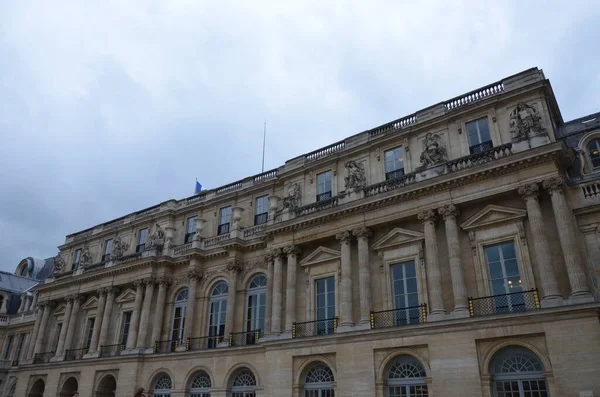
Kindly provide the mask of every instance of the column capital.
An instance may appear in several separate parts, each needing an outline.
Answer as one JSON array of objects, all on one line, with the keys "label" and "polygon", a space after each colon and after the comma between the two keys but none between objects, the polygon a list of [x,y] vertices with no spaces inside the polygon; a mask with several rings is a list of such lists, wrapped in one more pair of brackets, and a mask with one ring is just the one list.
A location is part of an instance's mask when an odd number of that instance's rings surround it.
[{"label": "column capital", "polygon": [[99,297],[106,294],[107,292],[107,288],[105,287],[101,287],[97,289],[97,293]]},{"label": "column capital", "polygon": [[204,276],[205,275],[201,272],[196,270],[189,270],[186,275],[187,278],[189,283],[190,283],[193,281],[197,282],[201,280]]},{"label": "column capital", "polygon": [[438,208],[438,213],[444,220],[449,219],[454,219],[454,220],[459,216],[460,212],[458,208],[453,204],[447,204]]},{"label": "column capital", "polygon": [[539,195],[539,187],[537,183],[530,183],[532,184],[527,184],[519,187],[517,191],[520,196],[525,200],[527,200],[533,198],[537,198]]},{"label": "column capital", "polygon": [[273,248],[269,251],[267,255],[271,255],[270,256],[273,261],[275,258],[282,258],[284,255],[283,249],[280,247],[276,248]]},{"label": "column capital", "polygon": [[133,283],[136,288],[138,288],[144,286],[144,284],[145,284],[143,279],[136,279]]},{"label": "column capital", "polygon": [[553,177],[543,181],[543,185],[544,189],[548,191],[550,195],[559,194],[564,194],[565,180],[561,177]]},{"label": "column capital", "polygon": [[419,212],[417,216],[419,221],[420,220],[424,222],[424,223],[429,222],[435,223],[437,219],[436,212],[432,209],[427,209],[429,210],[424,210]]},{"label": "column capital", "polygon": [[156,282],[157,280],[157,284],[165,286],[171,285],[172,281],[171,277],[162,275],[164,276],[161,276],[157,277]]},{"label": "column capital", "polygon": [[288,256],[296,256],[300,255],[301,251],[300,247],[299,247],[295,245],[289,245],[283,248],[283,250],[284,254]]},{"label": "column capital", "polygon": [[104,288],[106,294],[109,295],[116,295],[120,292],[120,288],[115,286],[112,286]]},{"label": "column capital", "polygon": [[355,228],[352,230],[352,234],[358,238],[369,238],[373,236],[372,230],[364,226],[360,226],[360,227]]},{"label": "column capital", "polygon": [[243,267],[243,262],[237,259],[230,259],[227,264],[226,267],[227,270],[233,273],[238,274],[243,270],[244,266]]},{"label": "column capital", "polygon": [[335,238],[341,242],[348,242],[350,241],[352,237],[352,233],[349,231],[343,231],[336,234]]},{"label": "column capital", "polygon": [[142,280],[144,285],[148,286],[157,284],[157,279],[153,276],[149,276],[151,277],[147,277]]}]

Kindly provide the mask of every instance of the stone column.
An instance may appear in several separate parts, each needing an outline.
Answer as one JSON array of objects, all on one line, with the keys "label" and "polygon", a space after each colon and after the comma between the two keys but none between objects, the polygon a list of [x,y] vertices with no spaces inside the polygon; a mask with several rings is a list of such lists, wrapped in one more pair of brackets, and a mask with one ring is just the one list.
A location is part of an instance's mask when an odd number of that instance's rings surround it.
[{"label": "stone column", "polygon": [[47,327],[50,314],[53,306],[50,301],[45,303],[44,307],[43,314],[37,334],[33,355],[40,353],[43,345],[45,335],[47,334]]},{"label": "stone column", "polygon": [[143,280],[137,280],[133,282],[136,287],[136,295],[130,324],[130,328],[127,343],[127,349],[132,349],[136,347],[140,314],[143,300],[144,283]]},{"label": "stone column", "polygon": [[67,332],[65,339],[65,350],[72,349],[73,340],[77,323],[78,316],[82,298],[81,296],[73,296],[73,304]]},{"label": "stone column", "polygon": [[341,326],[349,326],[354,324],[353,319],[352,290],[351,257],[351,240],[352,234],[348,231],[344,231],[336,234],[336,239],[340,242],[341,256],[340,307],[340,322]]},{"label": "stone column", "polygon": [[146,286],[144,299],[143,306],[140,317],[140,323],[138,333],[137,348],[145,348],[148,346],[147,341],[147,336],[148,332],[150,311],[152,310],[152,302],[155,284],[155,280],[153,278],[149,278],[144,280]]},{"label": "stone column", "polygon": [[369,243],[368,241],[372,234],[371,230],[363,226],[363,227],[354,228],[353,233],[357,238],[358,242],[358,257],[359,275],[360,297],[360,324],[370,324],[370,313],[372,305],[371,300],[371,284],[369,264]]},{"label": "stone column", "polygon": [[69,296],[66,300],[66,306],[65,313],[63,321],[55,354],[55,357],[61,357],[64,353],[65,340],[68,328],[70,324],[70,320],[73,304],[73,298]]},{"label": "stone column", "polygon": [[227,268],[229,272],[230,277],[229,278],[227,308],[228,308],[226,318],[225,333],[224,337],[226,341],[230,333],[234,332],[235,327],[236,305],[236,299],[237,277],[242,269],[242,265],[240,261],[234,259],[229,261]]},{"label": "stone column", "polygon": [[592,297],[587,284],[585,268],[581,255],[581,251],[578,242],[578,237],[580,233],[575,228],[573,215],[564,196],[564,180],[560,177],[554,177],[544,181],[543,186],[550,194],[561,246],[568,274],[571,290],[571,297]]},{"label": "stone column", "polygon": [[299,247],[292,245],[284,247],[284,254],[287,255],[287,280],[286,303],[286,314],[285,331],[291,333],[293,326],[293,324],[296,320],[296,287],[297,265],[297,257],[301,252]]},{"label": "stone column", "polygon": [[159,286],[158,289],[158,293],[154,319],[153,329],[151,342],[153,343],[161,339],[162,327],[164,312],[166,301],[166,294],[168,286],[170,283],[170,278],[162,276],[157,281]]},{"label": "stone column", "polygon": [[550,255],[550,251],[545,229],[544,221],[539,203],[539,188],[536,182],[518,188],[518,192],[522,197],[526,204],[528,218],[532,234],[532,247],[535,254],[537,268],[542,288],[541,295],[543,303],[553,300],[561,298],[554,269],[552,263]]},{"label": "stone column", "polygon": [[194,335],[195,313],[196,298],[197,288],[198,281],[202,278],[202,274],[195,270],[189,270],[187,274],[188,282],[189,282],[188,289],[188,298],[185,319],[183,336],[184,346],[186,340]]},{"label": "stone column", "polygon": [[96,314],[92,336],[89,351],[91,353],[95,353],[98,349],[98,345],[104,314],[106,303],[106,298],[107,288],[100,288],[97,292],[99,296],[98,304]]},{"label": "stone column", "polygon": [[425,257],[428,289],[429,301],[429,309],[431,314],[440,314],[444,313],[442,291],[441,274],[438,261],[438,254],[436,232],[435,227],[436,215],[433,209],[421,211],[418,215],[418,219],[422,221],[424,225],[425,247]]},{"label": "stone column", "polygon": [[99,336],[98,347],[102,346],[107,345],[108,334],[111,325],[110,322],[112,316],[115,294],[116,296],[119,290],[115,287],[106,288],[106,303],[103,317],[102,322],[101,331]]},{"label": "stone column", "polygon": [[461,252],[459,238],[458,229],[456,221],[459,212],[455,205],[449,204],[443,206],[438,209],[438,213],[443,217],[445,224],[446,237],[448,249],[448,258],[451,274],[454,302],[454,312],[462,312],[468,312],[468,299],[460,253]]},{"label": "stone column", "polygon": [[283,269],[282,259],[283,253],[280,247],[271,251],[271,255],[273,256],[273,285],[272,302],[271,325],[271,334],[281,334],[281,325],[282,321],[281,317],[282,307],[282,297]]},{"label": "stone column", "polygon": [[265,261],[267,265],[267,283],[266,298],[265,317],[264,334],[271,334],[271,325],[272,303],[273,279],[273,256],[270,251],[265,254]]},{"label": "stone column", "polygon": [[37,309],[35,322],[33,330],[30,338],[30,342],[28,346],[27,355],[27,359],[31,359],[33,356],[34,349],[43,315],[44,306],[40,305]]}]

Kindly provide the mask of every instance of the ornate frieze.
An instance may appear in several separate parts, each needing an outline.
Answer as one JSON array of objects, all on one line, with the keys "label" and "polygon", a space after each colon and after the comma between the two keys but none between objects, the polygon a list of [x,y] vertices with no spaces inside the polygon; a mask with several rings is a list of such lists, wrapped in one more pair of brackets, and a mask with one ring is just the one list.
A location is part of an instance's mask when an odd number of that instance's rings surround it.
[{"label": "ornate frieze", "polygon": [[238,274],[244,269],[244,265],[243,262],[237,259],[233,259],[229,260],[226,266],[227,271],[232,272]]}]

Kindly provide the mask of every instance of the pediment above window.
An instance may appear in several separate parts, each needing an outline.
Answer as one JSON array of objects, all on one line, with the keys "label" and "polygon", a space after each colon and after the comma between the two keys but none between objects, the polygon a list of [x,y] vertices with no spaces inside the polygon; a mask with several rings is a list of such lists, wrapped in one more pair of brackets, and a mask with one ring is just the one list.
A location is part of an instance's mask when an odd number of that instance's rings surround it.
[{"label": "pediment above window", "polygon": [[55,315],[60,315],[65,313],[66,309],[66,305],[64,303],[60,303],[56,308],[53,313]]},{"label": "pediment above window", "polygon": [[383,250],[390,249],[395,247],[414,243],[419,242],[425,238],[423,233],[401,228],[394,228],[389,232],[385,235],[376,241],[373,245],[373,250]]},{"label": "pediment above window", "polygon": [[85,310],[92,309],[96,309],[98,306],[98,298],[94,296],[90,298],[82,305],[82,309]]},{"label": "pediment above window", "polygon": [[464,230],[469,230],[487,227],[493,225],[497,225],[508,222],[522,220],[526,215],[526,210],[516,208],[493,205],[488,205],[483,209],[468,219],[468,220],[461,224],[461,228]]},{"label": "pediment above window", "polygon": [[321,246],[316,249],[300,262],[300,266],[304,267],[332,261],[339,260],[341,256],[340,251],[328,248]]},{"label": "pediment above window", "polygon": [[136,293],[131,288],[127,289],[116,298],[116,302],[119,303],[123,303],[133,301],[135,300]]}]

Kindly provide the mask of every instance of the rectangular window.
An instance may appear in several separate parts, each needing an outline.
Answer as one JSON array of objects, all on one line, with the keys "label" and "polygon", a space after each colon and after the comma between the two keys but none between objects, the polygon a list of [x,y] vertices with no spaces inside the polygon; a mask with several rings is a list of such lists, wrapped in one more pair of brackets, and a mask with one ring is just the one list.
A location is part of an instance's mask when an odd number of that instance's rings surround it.
[{"label": "rectangular window", "polygon": [[501,313],[519,311],[524,311],[526,308],[524,297],[522,293],[523,289],[519,269],[514,242],[510,241],[488,246],[485,247],[485,251],[489,274],[489,281],[494,301],[495,309],[497,313]]},{"label": "rectangular window", "polygon": [[138,243],[136,247],[136,252],[143,252],[145,248],[147,238],[148,234],[148,228],[144,228],[138,231]]},{"label": "rectangular window", "polygon": [[8,360],[10,356],[10,353],[11,351],[14,338],[14,335],[10,335],[7,340],[7,341],[3,357],[4,360]]},{"label": "rectangular window", "polygon": [[86,332],[86,344],[85,346],[88,350],[90,347],[94,329],[95,322],[95,318],[88,318]]},{"label": "rectangular window", "polygon": [[420,313],[416,273],[415,262],[409,262],[396,264],[391,267],[392,281],[392,287],[394,299],[395,317],[396,325],[402,325],[419,323]]},{"label": "rectangular window", "polygon": [[471,154],[477,153],[489,150],[493,147],[491,138],[490,133],[489,125],[487,117],[485,117],[466,123],[466,127],[468,136],[469,146],[469,150]]},{"label": "rectangular window", "polygon": [[56,326],[54,338],[53,349],[54,352],[56,352],[60,337],[60,335],[62,328],[62,323],[58,323]]},{"label": "rectangular window", "polygon": [[316,281],[316,313],[317,327],[316,331],[318,335],[325,334],[329,334],[334,332],[335,304],[335,277],[329,277],[317,280]]},{"label": "rectangular window", "polygon": [[192,216],[187,219],[186,233],[185,236],[184,243],[188,243],[192,241],[195,235],[196,231],[196,222],[197,216]]},{"label": "rectangular window", "polygon": [[72,270],[76,270],[79,266],[80,259],[82,251],[82,249],[77,249],[74,254],[74,259],[72,267]]},{"label": "rectangular window", "polygon": [[385,180],[400,178],[404,175],[404,151],[403,147],[398,147],[384,152],[385,162]]},{"label": "rectangular window", "polygon": [[121,333],[121,344],[126,346],[129,333],[131,319],[132,313],[130,310],[129,312],[125,312],[123,313],[123,317]]},{"label": "rectangular window", "polygon": [[14,360],[17,362],[19,361],[26,336],[25,332],[24,334],[20,334],[17,349]]},{"label": "rectangular window", "polygon": [[227,206],[220,209],[219,214],[219,224],[217,234],[219,235],[224,234],[229,232],[230,228],[231,210],[232,212],[231,206]]},{"label": "rectangular window", "polygon": [[113,240],[111,239],[109,239],[105,241],[104,252],[102,259],[103,262],[110,260],[110,255],[112,247],[112,244]]},{"label": "rectangular window", "polygon": [[265,224],[268,219],[268,195],[267,195],[256,198],[254,225],[258,225]]},{"label": "rectangular window", "polygon": [[316,202],[331,199],[332,195],[332,171],[327,171],[322,173],[317,174],[317,191]]}]

